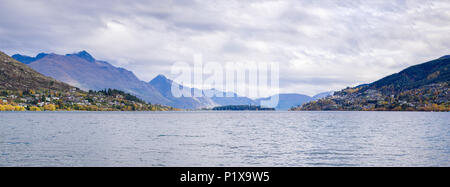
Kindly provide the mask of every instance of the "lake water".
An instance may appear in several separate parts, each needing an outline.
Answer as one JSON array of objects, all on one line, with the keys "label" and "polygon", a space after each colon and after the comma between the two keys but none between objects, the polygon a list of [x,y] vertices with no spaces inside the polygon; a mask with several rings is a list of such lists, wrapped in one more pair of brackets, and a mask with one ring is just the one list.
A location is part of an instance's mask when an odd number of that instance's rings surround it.
[{"label": "lake water", "polygon": [[247,112],[4,112],[0,113],[0,166],[218,166],[450,166],[450,113],[391,112],[254,112]]}]

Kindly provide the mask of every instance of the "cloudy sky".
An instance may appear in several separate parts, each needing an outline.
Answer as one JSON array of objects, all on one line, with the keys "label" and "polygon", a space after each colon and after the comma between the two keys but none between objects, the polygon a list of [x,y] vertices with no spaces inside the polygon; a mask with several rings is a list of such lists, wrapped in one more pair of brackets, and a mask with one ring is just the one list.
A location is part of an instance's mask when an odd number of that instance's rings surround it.
[{"label": "cloudy sky", "polygon": [[148,81],[160,73],[170,76],[170,67],[177,61],[192,61],[194,54],[202,54],[204,61],[226,62],[231,61],[271,61],[280,63],[280,86],[282,92],[294,92],[312,95],[322,91],[335,90],[373,81],[412,65],[431,60],[450,53],[450,0],[420,0],[414,1],[372,0],[368,1],[346,0],[241,1],[237,0],[197,1],[186,0],[130,1],[98,0],[94,1],[72,0],[0,0],[0,50],[11,55],[17,53],[33,56],[40,52],[50,52],[64,54],[82,50],[87,50],[96,58],[133,71],[140,79]]}]

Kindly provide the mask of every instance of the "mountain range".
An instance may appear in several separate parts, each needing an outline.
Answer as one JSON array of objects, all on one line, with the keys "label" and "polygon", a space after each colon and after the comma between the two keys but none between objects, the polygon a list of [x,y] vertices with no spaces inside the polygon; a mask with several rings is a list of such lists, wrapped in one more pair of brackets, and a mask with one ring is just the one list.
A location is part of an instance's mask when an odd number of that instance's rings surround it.
[{"label": "mountain range", "polygon": [[131,72],[125,69],[115,67],[108,63],[108,62],[95,60],[90,54],[85,51],[82,51],[78,53],[63,55],[41,53],[34,57],[30,57],[17,54],[12,56],[14,58],[19,61],[25,59],[27,65],[40,73],[84,90],[86,91],[90,90],[117,89],[137,96],[146,101],[158,104],[167,104],[169,101],[154,88],[146,82],[140,80]]},{"label": "mountain range", "polygon": [[[47,76],[52,77],[58,80],[80,88],[84,90],[101,90],[110,88],[121,90],[136,96],[150,103],[160,104],[185,109],[192,109],[211,108],[216,106],[235,105],[260,105],[260,101],[269,98],[262,98],[253,100],[247,97],[240,96],[235,93],[227,93],[216,89],[202,90],[185,87],[192,93],[196,92],[209,93],[217,93],[220,95],[232,95],[235,97],[183,97],[177,98],[172,95],[171,88],[172,84],[184,87],[163,75],[158,75],[149,82],[145,82],[138,79],[134,73],[123,68],[116,67],[105,61],[101,61],[96,59],[86,51],[82,51],[76,53],[61,55],[50,53],[40,53],[34,57],[17,54],[11,56],[15,59],[22,62],[37,71]],[[286,110],[291,107],[326,96],[328,92],[318,96],[311,97],[300,94],[283,94],[279,95],[279,105],[275,108],[278,110]]]},{"label": "mountain range", "polygon": [[351,88],[350,87],[334,93],[333,95],[319,100],[310,102],[294,108],[291,110],[386,110],[437,111],[450,111],[449,95],[450,71],[450,56],[448,55],[437,59],[427,62],[409,67],[397,73],[388,76],[369,84],[364,84]]},{"label": "mountain range", "polygon": [[[235,93],[227,93],[214,89],[203,90],[186,87],[177,83],[163,75],[159,75],[150,81],[146,82],[139,80],[134,73],[123,68],[113,66],[108,62],[97,60],[85,50],[77,53],[63,55],[42,53],[32,57],[16,54],[13,58],[24,63],[10,63],[2,64],[1,70],[14,68],[15,74],[4,70],[0,76],[0,80],[4,83],[0,89],[29,88],[40,88],[67,89],[73,86],[86,90],[94,90],[117,89],[138,97],[150,103],[165,105],[177,108],[190,109],[212,108],[218,106],[249,105],[261,105],[261,101],[270,99],[271,97],[255,99],[240,96]],[[369,84],[362,84],[352,88],[348,88],[335,92],[324,92],[311,97],[300,94],[278,94],[279,102],[275,109],[284,110],[290,109],[295,110],[445,110],[449,108],[448,97],[448,85],[450,77],[449,68],[450,56],[448,55],[435,60],[407,68],[400,72],[391,75]],[[207,93],[218,93],[222,95],[234,95],[234,97],[174,97],[171,92],[172,84],[192,93],[196,92]],[[10,80],[20,79],[19,83]],[[2,58],[6,59],[6,54],[2,54]]]},{"label": "mountain range", "polygon": [[178,110],[173,108],[160,105],[151,105],[134,96],[119,90],[110,89],[99,91],[92,91],[86,92],[67,84],[41,74],[24,64],[19,62],[0,51],[0,111],[20,111],[29,110],[36,111],[47,110],[51,111],[58,110],[80,110],[99,111],[128,110],[132,111],[143,110]]}]

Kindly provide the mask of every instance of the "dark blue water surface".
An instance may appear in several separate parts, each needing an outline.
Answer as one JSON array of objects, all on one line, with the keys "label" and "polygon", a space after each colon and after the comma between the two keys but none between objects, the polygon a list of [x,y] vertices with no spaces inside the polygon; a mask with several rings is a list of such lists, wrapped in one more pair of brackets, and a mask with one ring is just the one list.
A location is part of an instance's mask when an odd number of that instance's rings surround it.
[{"label": "dark blue water surface", "polygon": [[450,166],[450,113],[400,112],[266,112],[0,112],[0,166]]}]

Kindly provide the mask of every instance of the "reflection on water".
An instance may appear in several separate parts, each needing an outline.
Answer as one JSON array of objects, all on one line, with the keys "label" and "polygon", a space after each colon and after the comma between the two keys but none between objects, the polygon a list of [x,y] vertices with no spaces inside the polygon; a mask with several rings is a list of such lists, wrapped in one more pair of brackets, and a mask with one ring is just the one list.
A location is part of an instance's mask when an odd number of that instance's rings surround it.
[{"label": "reflection on water", "polygon": [[12,112],[0,113],[0,166],[450,166],[450,113],[394,112],[271,112],[266,112],[50,112]]}]

